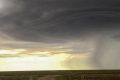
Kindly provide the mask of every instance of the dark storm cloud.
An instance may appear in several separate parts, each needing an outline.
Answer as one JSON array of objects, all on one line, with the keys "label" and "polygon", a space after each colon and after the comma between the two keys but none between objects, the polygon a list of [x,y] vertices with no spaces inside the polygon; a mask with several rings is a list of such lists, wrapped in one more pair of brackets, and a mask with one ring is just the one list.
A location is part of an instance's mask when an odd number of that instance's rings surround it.
[{"label": "dark storm cloud", "polygon": [[[106,64],[109,60],[111,58],[107,58],[105,57],[109,57],[109,50],[110,48],[107,49],[108,51],[104,58],[104,52],[105,50],[101,49],[101,51],[99,49],[101,45],[99,45],[100,42],[95,42],[97,41],[96,37],[101,37],[98,39],[102,39],[107,36],[113,34],[115,34],[115,31],[119,32],[120,30],[119,25],[120,27],[120,0],[2,0],[5,1],[16,1],[13,3],[17,5],[7,7],[6,9],[1,12],[0,13],[0,32],[1,32],[0,36],[1,36],[9,40],[12,40],[12,42],[16,41],[17,46],[19,45],[17,44],[21,44],[19,41],[23,42],[27,40],[28,44],[26,42],[19,46],[21,47],[27,45],[27,47],[29,47],[29,41],[38,42],[59,43],[64,42],[64,43],[68,41],[75,42],[76,39],[80,39],[80,42],[82,39],[86,46],[84,47],[79,47],[82,49],[86,49],[87,44],[85,43],[87,42],[94,43],[89,45],[92,49],[94,44],[98,44],[98,46],[95,53],[93,61],[96,65],[98,65],[103,66],[99,68],[103,68],[108,67],[115,68],[119,68],[119,66],[116,66],[115,62],[120,60],[119,59],[115,57],[120,55],[116,54],[113,59],[112,63]],[[78,52],[80,51],[76,45],[72,46],[70,43],[68,47],[73,49],[74,51]],[[113,40],[113,45],[110,45],[114,47],[117,42]],[[100,55],[101,52],[103,50],[103,55]],[[110,54],[112,57],[114,52]],[[8,5],[14,5],[12,4],[5,4]],[[61,46],[65,46],[67,44],[65,44]],[[107,37],[106,41],[109,40]],[[118,51],[119,53],[119,49],[117,47]],[[33,45],[31,42],[30,44]],[[8,44],[10,47],[11,45]],[[43,46],[44,44],[40,45]],[[18,40],[19,43],[17,43]],[[117,49],[113,50],[116,51],[116,50]]]},{"label": "dark storm cloud", "polygon": [[[120,1],[118,0],[85,0],[21,0],[20,2],[24,3],[22,5],[21,3],[22,10],[16,12],[14,11],[14,13],[1,17],[1,31],[16,39],[20,40],[33,41],[52,41],[54,38],[57,42],[57,40],[66,38],[71,39],[77,37],[83,37],[89,34],[95,34],[107,29],[108,29],[108,26],[113,25],[119,22],[120,20],[120,13],[119,15],[120,9],[119,11],[120,7],[119,5]],[[15,4],[19,4],[19,0],[17,0]],[[11,8],[14,10],[14,8],[16,7]]]}]

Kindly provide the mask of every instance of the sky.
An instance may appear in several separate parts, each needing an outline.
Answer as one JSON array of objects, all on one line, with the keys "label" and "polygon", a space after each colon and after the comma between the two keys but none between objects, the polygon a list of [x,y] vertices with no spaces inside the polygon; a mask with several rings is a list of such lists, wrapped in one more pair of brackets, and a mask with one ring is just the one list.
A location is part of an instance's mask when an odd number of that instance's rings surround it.
[{"label": "sky", "polygon": [[[119,36],[120,27],[119,29],[120,13],[120,0],[0,0],[0,71],[4,71],[35,70],[66,70],[101,69],[120,69],[119,58],[119,52],[120,52],[119,48],[120,44],[119,45],[119,40],[120,34]],[[22,66],[22,68],[19,67]]]}]

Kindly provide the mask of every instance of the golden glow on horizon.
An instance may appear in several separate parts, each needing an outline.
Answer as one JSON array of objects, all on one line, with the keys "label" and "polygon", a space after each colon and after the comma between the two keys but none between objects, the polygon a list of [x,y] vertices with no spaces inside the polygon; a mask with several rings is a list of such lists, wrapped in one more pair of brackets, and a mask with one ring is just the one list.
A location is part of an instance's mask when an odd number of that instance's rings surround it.
[{"label": "golden glow on horizon", "polygon": [[17,71],[32,70],[55,70],[68,69],[61,65],[61,63],[66,59],[68,58],[65,58],[71,56],[68,54],[59,54],[57,55],[45,57],[32,56],[20,57],[9,58],[1,59],[0,60],[2,63],[2,67],[6,67],[7,68],[3,70],[4,72],[4,70],[11,71]]},{"label": "golden glow on horizon", "polygon": [[17,54],[27,50],[23,49],[12,49],[14,50],[6,49],[0,49],[0,55],[3,54],[3,55],[6,54],[12,54],[10,55],[15,54]]},{"label": "golden glow on horizon", "polygon": [[[18,49],[1,49],[0,51],[0,55],[8,55],[7,57],[5,56],[1,57],[0,60],[0,71],[22,71],[37,70],[69,70],[70,68],[69,69],[67,65],[67,68],[65,65],[65,61],[71,60],[72,58],[77,59],[75,58],[79,59],[79,58],[84,60],[87,56],[83,55],[80,56],[80,55],[69,54],[69,53],[68,49],[67,51],[59,49],[55,50],[54,48],[54,50],[50,50],[46,51],[46,49],[38,51],[40,50],[36,49],[38,50],[34,50]],[[78,66],[82,68],[81,69],[85,67],[86,69],[86,64],[84,63],[83,62],[85,61],[81,62],[85,66]],[[9,55],[16,55],[16,57],[9,57]],[[76,65],[78,64],[73,64]],[[80,62],[79,60],[78,62]],[[67,64],[69,65],[69,63]]]}]

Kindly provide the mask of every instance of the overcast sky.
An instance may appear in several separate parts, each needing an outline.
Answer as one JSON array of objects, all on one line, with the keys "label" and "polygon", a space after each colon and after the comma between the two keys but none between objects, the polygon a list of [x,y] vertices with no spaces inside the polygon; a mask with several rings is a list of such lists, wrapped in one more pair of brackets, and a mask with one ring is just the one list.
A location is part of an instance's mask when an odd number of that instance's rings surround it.
[{"label": "overcast sky", "polygon": [[[102,54],[105,52],[99,53],[100,51],[97,49],[96,44],[98,47],[99,42],[96,42],[105,37],[105,41],[106,41],[112,38],[106,38],[107,35],[108,36],[113,36],[119,33],[119,29],[120,23],[119,25],[120,17],[120,0],[0,0],[0,34],[1,48],[4,47],[28,48],[32,47],[36,48],[37,47],[48,47],[50,46],[55,47],[59,47],[61,46],[68,49],[72,49],[72,54],[82,52],[88,51],[89,53],[89,50],[93,49],[95,50],[95,54]],[[93,63],[97,64],[100,68],[106,68],[110,66],[112,66],[109,68],[120,68],[118,65],[117,67],[112,64],[120,59],[118,59],[112,62],[109,62],[108,66],[106,66],[106,63],[108,63],[108,60],[104,59],[104,61],[101,61],[101,55],[94,55]],[[113,52],[118,50],[117,54],[118,53],[119,53],[118,47],[117,46],[117,50],[114,46],[113,47],[112,49],[116,49],[111,53],[113,56]],[[117,45],[115,44],[120,43],[114,40],[113,39],[112,43],[116,42],[112,45]],[[108,52],[109,54],[109,48],[107,48]],[[119,38],[119,34],[117,37]],[[94,62],[97,61],[98,59],[98,62]],[[108,45],[107,42],[106,45]],[[108,56],[110,55],[105,55]]]}]

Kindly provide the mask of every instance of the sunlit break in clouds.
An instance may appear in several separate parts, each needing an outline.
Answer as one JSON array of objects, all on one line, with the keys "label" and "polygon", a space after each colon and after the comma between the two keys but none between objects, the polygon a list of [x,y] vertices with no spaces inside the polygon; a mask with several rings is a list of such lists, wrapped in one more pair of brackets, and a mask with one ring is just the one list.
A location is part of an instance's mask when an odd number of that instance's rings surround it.
[{"label": "sunlit break in clouds", "polygon": [[0,71],[20,71],[43,70],[77,70],[100,69],[120,69],[120,65],[119,61],[120,51],[119,46],[120,48],[120,0],[0,0]]},{"label": "sunlit break in clouds", "polygon": [[[73,55],[68,53],[64,53],[65,52],[67,51],[59,51],[63,53],[60,53],[56,53],[56,51],[49,52],[51,51],[46,52],[48,51],[37,51],[29,52],[26,50],[21,49],[17,49],[15,50],[0,50],[0,62],[1,66],[0,67],[0,71],[23,71],[40,70],[69,70],[74,69],[72,70],[81,69],[89,69],[89,67],[85,67],[88,65],[86,64],[84,59],[88,58],[87,57],[87,55]],[[76,64],[76,63],[80,63],[81,62],[81,65]],[[56,54],[51,53],[53,52]],[[81,61],[77,61],[78,60],[79,60]],[[73,62],[75,63],[72,63]]]}]

